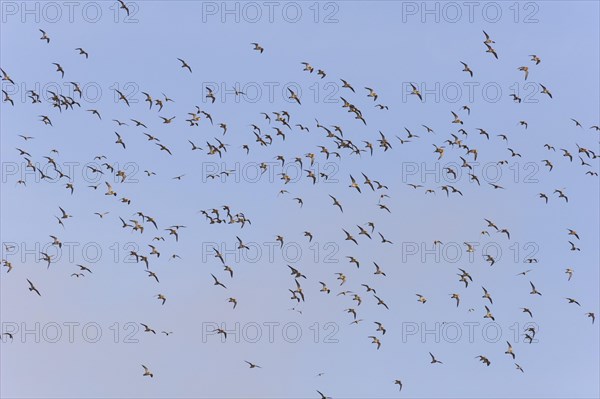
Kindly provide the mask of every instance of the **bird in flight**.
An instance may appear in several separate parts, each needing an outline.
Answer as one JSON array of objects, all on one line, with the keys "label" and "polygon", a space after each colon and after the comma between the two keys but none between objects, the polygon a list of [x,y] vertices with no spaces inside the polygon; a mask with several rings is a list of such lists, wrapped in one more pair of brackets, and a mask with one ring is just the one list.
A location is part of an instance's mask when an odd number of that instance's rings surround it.
[{"label": "bird in flight", "polygon": [[401,381],[402,380],[397,379],[395,381],[394,379],[394,384],[399,386],[399,391],[403,390],[402,389],[403,385]]},{"label": "bird in flight", "polygon": [[472,78],[473,76],[473,72],[466,63],[465,63],[461,61],[460,62],[464,67],[462,71],[465,72],[469,73]]},{"label": "bird in flight", "polygon": [[[79,48],[74,49],[79,52],[80,55],[84,55],[87,60],[89,57],[89,55],[84,49],[79,47]],[[81,96],[81,93],[80,94]]]},{"label": "bird in flight", "polygon": [[431,352],[429,352],[430,358],[431,356],[431,362],[429,363],[434,364],[436,363],[443,364],[441,361],[437,360]]},{"label": "bird in flight", "polygon": [[261,53],[261,55],[264,51],[264,48],[257,43],[251,43],[254,47],[253,49]]},{"label": "bird in flight", "polygon": [[130,11],[126,4],[123,0],[116,0],[119,2],[120,6],[119,8],[125,10],[128,17],[130,15]]},{"label": "bird in flight", "polygon": [[44,30],[40,29],[38,30],[42,33],[42,37],[41,35],[40,40],[43,40],[47,42],[48,45],[50,42],[50,38]]},{"label": "bird in flight", "polygon": [[42,296],[41,295],[39,291],[29,279],[27,279],[27,281],[29,284],[29,291],[34,292],[38,294],[38,296]]},{"label": "bird in flight", "polygon": [[188,69],[190,73],[192,73],[192,69],[191,68],[187,62],[180,58],[176,58],[182,63],[181,68],[186,68]]},{"label": "bird in flight", "polygon": [[152,378],[153,378],[154,374],[144,365],[142,365],[142,366],[144,370],[143,376],[148,376]]},{"label": "bird in flight", "polygon": [[536,288],[532,282],[530,280],[530,284],[532,291],[529,293],[532,295],[540,295],[540,296],[542,295]]},{"label": "bird in flight", "polygon": [[227,288],[223,283],[219,282],[217,278],[212,274],[211,275],[214,280],[214,284],[212,285],[221,286],[226,289]]}]

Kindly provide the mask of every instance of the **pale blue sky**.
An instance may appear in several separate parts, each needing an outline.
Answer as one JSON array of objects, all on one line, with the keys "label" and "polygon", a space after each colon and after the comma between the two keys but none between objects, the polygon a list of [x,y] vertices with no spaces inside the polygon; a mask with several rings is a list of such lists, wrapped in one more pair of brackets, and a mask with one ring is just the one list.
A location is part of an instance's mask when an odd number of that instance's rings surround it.
[{"label": "pale blue sky", "polygon": [[[599,397],[599,322],[593,325],[585,312],[599,313],[599,177],[585,175],[586,170],[598,171],[598,159],[585,159],[592,167],[580,166],[576,144],[598,153],[598,133],[589,127],[599,124],[599,4],[593,1],[553,1],[478,3],[471,20],[464,4],[458,22],[446,2],[285,2],[274,5],[272,23],[265,3],[146,1],[130,3],[130,23],[123,23],[124,12],[103,1],[97,23],[88,22],[96,6],[78,2],[70,21],[68,8],[62,4],[57,21],[47,3],[2,1],[1,65],[18,87],[2,82],[16,104],[1,103],[2,184],[1,241],[17,247],[3,254],[15,267],[0,278],[2,333],[19,326],[12,343],[3,336],[0,380],[2,397],[296,397],[318,397],[316,389],[331,397]],[[423,172],[459,162],[465,151],[448,148],[439,165],[432,149],[458,132],[450,111],[458,112],[469,135],[462,141],[479,152],[481,187],[469,182],[464,168],[456,185],[465,196],[446,196],[439,188],[446,177]],[[337,180],[312,185],[308,178],[286,185],[277,178],[252,180],[257,162],[273,162],[278,154],[290,161],[311,151],[318,155],[316,165]],[[63,166],[73,161],[74,196],[58,183],[37,183],[30,173],[26,187],[17,184],[25,165],[15,147],[28,151],[36,163],[51,155]],[[338,125],[353,143],[376,142],[382,130],[394,148],[357,157],[341,150],[342,159],[324,159],[317,146],[336,147],[315,125],[315,118],[325,126]],[[82,169],[101,153],[136,180],[113,184],[118,197],[103,196],[104,187],[93,190]],[[59,112],[48,103],[32,105],[23,92],[32,88],[41,94],[59,84],[67,95],[72,80],[89,89],[80,109]],[[258,260],[226,258],[236,272],[232,280],[215,257],[203,262],[203,249],[215,243],[235,250],[237,236],[264,249]],[[161,230],[173,224],[184,224],[178,243],[146,222],[144,234],[122,229],[118,216],[131,220],[139,210],[155,218]],[[227,204],[253,221],[251,225],[210,225],[197,211]],[[167,241],[156,244],[163,255],[149,260],[161,283],[147,277],[142,263],[124,262],[133,242],[147,255],[153,235],[164,235]],[[37,253],[51,242],[49,234],[74,247],[72,260],[63,246],[63,257],[48,269]],[[205,85],[261,91],[256,100],[236,100],[232,93],[207,103]],[[285,128],[286,140],[279,138],[259,113],[285,110],[291,114],[292,132]],[[308,277],[300,280],[307,298],[295,313],[288,289],[296,285],[285,264],[293,264]],[[390,214],[377,208],[378,195],[363,184],[362,172],[388,186]],[[455,343],[420,333],[444,322],[460,326],[462,337]],[[189,139],[202,148],[215,137],[231,145],[221,159],[190,149]],[[247,339],[202,337],[215,321],[231,331],[238,322]],[[125,323],[144,323],[173,335],[134,332],[137,343],[125,343]],[[483,335],[485,304],[490,307],[502,332],[496,343]],[[393,245],[358,236],[357,227],[370,221]],[[55,322],[62,326],[57,344],[22,332],[38,323],[51,339]],[[142,91],[175,99],[160,112],[144,103]],[[196,128],[184,122],[196,105],[213,115],[214,127],[204,118]],[[340,95],[364,111],[367,127],[340,108]],[[284,236],[290,252],[269,257],[266,249],[278,234]],[[80,328],[87,323],[97,323],[103,334],[97,343],[86,342]],[[501,234],[481,235],[486,218],[511,231],[511,241]],[[481,246],[500,247],[503,255],[492,268],[481,255]],[[273,146],[258,147],[250,123],[274,136]],[[411,81],[432,92],[421,102],[403,92]],[[285,323],[297,323],[303,335],[295,344],[281,334]],[[493,164],[506,158],[498,183],[506,190],[493,190],[484,178],[494,179]],[[530,320],[538,325],[537,343],[527,344],[520,335]],[[439,261],[421,251],[441,239],[447,252]],[[147,141],[142,132],[154,134],[174,152],[172,158]],[[286,84],[302,88],[302,106],[287,101]],[[224,182],[204,178],[213,169],[239,171]],[[485,52],[482,29],[491,35],[500,60]],[[325,79],[301,70],[303,60],[327,72]],[[476,280],[465,289],[456,275],[460,266]],[[135,104],[115,103],[112,88],[122,89]],[[519,373],[505,350],[509,340],[525,373]],[[74,217],[60,227],[54,217],[61,206]],[[372,286],[391,308],[387,312],[362,285]],[[395,135],[405,138],[404,126],[421,137],[402,146]],[[335,296],[342,289],[358,292],[364,302],[359,306],[348,296]],[[77,263],[88,264],[94,273],[76,280]],[[472,261],[464,250],[463,241],[480,243]],[[248,342],[255,322],[263,326],[259,342]],[[554,95],[552,100],[527,83],[544,84]],[[349,173],[360,181],[363,194],[349,188]],[[354,326],[346,308],[355,308],[363,322]],[[69,322],[79,323],[72,344],[67,337]],[[328,322],[336,327],[335,342],[326,342]],[[26,279],[32,280],[42,293],[42,298],[28,291]],[[342,228],[352,232],[360,246],[344,240]],[[509,96],[517,86],[524,103],[515,104]],[[381,97],[374,103],[363,87],[373,87]],[[344,213],[331,206],[330,193],[342,202]],[[493,295],[494,305],[481,298],[483,285]],[[343,272],[349,280],[340,289],[335,272]],[[320,255],[302,234],[311,230]],[[271,343],[266,323],[279,323]],[[373,275],[373,262],[380,264],[387,277]],[[340,77],[353,84],[356,94],[340,86]],[[569,204],[551,193],[564,187]],[[177,57],[187,60],[194,73],[181,69]],[[527,82],[517,68],[524,64],[531,69]],[[127,151],[115,144],[115,131],[122,135]],[[344,257],[353,255],[362,262],[358,270]],[[474,341],[468,340],[469,322],[476,322]],[[153,297],[160,292],[169,297],[164,307]],[[493,364],[487,368],[474,357],[486,355]],[[558,149],[567,148],[575,158],[571,164]],[[38,118],[49,114],[54,126],[44,126]],[[423,5],[439,8],[439,14],[424,14]],[[469,64],[475,77],[462,72],[461,60]],[[154,372],[153,380],[143,376],[142,363]],[[380,351],[369,341],[372,334],[383,342]],[[131,118],[145,122],[149,129],[134,128]],[[39,28],[48,32],[50,45],[40,40]],[[404,253],[413,244],[422,249],[415,256]],[[376,332],[375,320],[385,324],[386,335]],[[265,47],[263,55],[252,50],[251,41]],[[555,167],[550,173],[540,160],[549,158]],[[499,5],[502,15],[494,23],[493,4]],[[333,293],[321,293],[319,281],[325,281]],[[82,46],[90,55],[87,60],[73,50]],[[55,71],[53,61],[64,66],[65,78]],[[529,295],[531,280],[543,296]],[[478,134],[477,127],[490,132],[490,142]],[[212,273],[229,289],[213,286]],[[490,100],[496,87],[503,91],[497,102]],[[235,311],[227,300],[231,295],[240,301]],[[543,61],[536,67],[528,55],[537,54]],[[542,191],[551,197],[547,206],[537,195]],[[582,240],[567,235],[567,228],[576,229]],[[252,23],[254,4],[263,17]],[[239,9],[239,14],[224,14],[224,6]],[[263,369],[249,369],[244,360],[260,364]],[[570,282],[563,271],[570,266],[575,272]],[[400,378],[405,386],[400,394],[393,380]],[[523,264],[526,257],[539,258],[539,264]],[[432,366],[428,352],[445,364]],[[373,108],[377,102],[389,106],[389,112]],[[90,260],[96,247],[102,251],[95,263]],[[123,195],[133,200],[131,206],[118,202]],[[427,296],[427,304],[417,303],[417,293]],[[118,343],[114,343],[114,323],[119,323]],[[299,131],[296,122],[310,127],[310,133]],[[582,251],[569,251],[569,241],[575,242]],[[460,292],[460,308],[449,296]],[[219,122],[226,122],[229,130],[223,137]],[[402,337],[416,325],[420,334]],[[576,298],[582,306],[567,303],[564,297]],[[521,306],[531,308],[534,318],[520,311]],[[158,116],[177,118],[168,126]],[[84,110],[99,109],[102,120]],[[507,146],[523,155],[512,159]],[[425,185],[416,192],[405,183]],[[437,194],[424,196],[424,188],[435,189]],[[293,24],[295,4],[302,12]],[[158,176],[146,177],[144,169],[154,170]],[[294,248],[301,248],[299,259],[292,259]],[[92,213],[110,211],[102,220]],[[421,124],[434,128],[435,134],[427,133]],[[495,135],[507,134],[508,145]],[[525,278],[515,274],[533,268]],[[118,127],[111,119],[130,122]],[[18,135],[35,136],[25,143]],[[455,262],[454,246],[462,246]],[[276,196],[283,187],[291,194]],[[301,209],[292,197],[305,201]],[[167,260],[175,252],[183,259]],[[240,146],[250,144],[249,156]],[[35,11],[27,15],[23,3]]]}]

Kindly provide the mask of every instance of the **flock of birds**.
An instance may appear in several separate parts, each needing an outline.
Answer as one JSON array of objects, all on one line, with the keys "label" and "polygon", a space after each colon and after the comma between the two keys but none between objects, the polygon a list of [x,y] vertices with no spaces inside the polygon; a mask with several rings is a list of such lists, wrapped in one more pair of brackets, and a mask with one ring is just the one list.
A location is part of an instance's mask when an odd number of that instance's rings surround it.
[{"label": "flock of birds", "polygon": [[[471,111],[469,105],[449,112],[448,125],[434,128],[424,124],[414,129],[404,128],[403,135],[390,135],[381,131],[351,138],[343,131],[369,127],[370,120],[364,108],[373,107],[379,112],[387,112],[391,107],[379,101],[381,96],[371,87],[360,87],[340,78],[342,93],[340,98],[341,107],[350,117],[335,125],[319,122],[301,123],[302,97],[288,88],[291,109],[260,113],[244,133],[239,125],[236,139],[249,139],[236,150],[248,158],[260,148],[284,146],[288,135],[318,135],[324,142],[313,151],[291,158],[277,155],[259,164],[263,174],[272,166],[268,163],[272,158],[284,165],[295,162],[306,175],[302,179],[313,185],[326,181],[329,176],[322,171],[317,173],[311,168],[316,161],[368,156],[421,142],[434,141],[431,160],[456,159],[469,175],[470,188],[485,188],[471,165],[486,150],[485,142],[495,140],[493,146],[506,146],[506,159],[496,160],[499,166],[508,165],[508,159],[522,157],[518,150],[508,145],[511,140],[509,133],[493,134],[485,128],[468,128]],[[70,64],[69,60],[64,63],[52,63],[58,77],[73,85],[74,96],[54,92],[40,93],[30,90],[27,94],[31,105],[38,108],[40,126],[50,129],[57,118],[67,118],[70,112],[88,112],[91,123],[110,121],[114,125],[112,140],[106,135],[106,145],[125,151],[140,145],[135,136],[145,136],[148,157],[155,157],[160,153],[174,157],[174,148],[148,129],[148,120],[159,119],[164,124],[179,124],[194,127],[202,124],[216,129],[217,135],[200,145],[187,138],[188,151],[200,151],[208,157],[225,158],[236,149],[228,141],[231,123],[222,120],[213,90],[205,89],[206,107],[192,106],[187,109],[164,93],[159,96],[143,91],[144,103],[136,107],[122,91],[116,90],[117,106],[131,111],[130,119],[124,120],[111,118],[111,109],[85,109],[80,102],[82,94],[76,71],[64,66]],[[100,154],[93,159],[99,166],[87,166],[91,174],[100,177],[101,183],[81,187],[60,169],[59,150],[54,148],[47,154],[35,154],[26,147],[34,137],[18,134],[23,143],[16,150],[28,169],[37,173],[41,181],[60,181],[69,195],[76,196],[81,189],[97,192],[100,205],[102,196],[120,202],[123,209],[121,216],[95,209],[89,211],[98,217],[98,223],[113,223],[115,228],[137,233],[147,241],[139,251],[131,251],[130,255],[143,264],[148,278],[160,283],[159,275],[152,266],[169,247],[179,244],[179,236],[188,233],[187,226],[156,218],[147,212],[136,209],[132,218],[130,207],[135,207],[136,199],[122,194],[125,189],[119,184],[128,181],[127,171],[114,167],[107,156]],[[348,267],[372,269],[352,290],[344,290],[352,282],[343,270],[332,276],[330,281],[313,281],[296,265],[288,265],[291,277],[288,297],[297,312],[314,286],[321,295],[343,296],[347,302],[343,311],[351,316],[351,326],[366,322],[372,332],[366,337],[376,350],[385,350],[387,329],[381,320],[372,320],[360,311],[363,301],[373,301],[379,308],[392,312],[394,307],[377,289],[378,279],[386,278],[384,267],[372,260],[366,261],[348,253]],[[557,148],[546,142],[547,159],[541,160],[549,172],[578,161],[575,171],[583,176],[596,177],[598,153],[577,143],[567,148]],[[383,251],[394,248],[390,232],[381,231],[373,221],[366,221],[339,227],[339,241],[358,246],[365,240],[379,241]],[[347,195],[376,195],[376,209],[389,215],[393,209],[385,202],[391,196],[387,183],[361,173],[360,180],[349,174],[347,178]],[[245,230],[253,223],[243,210],[224,205],[198,211],[208,224],[231,224]],[[223,270],[220,276],[210,273],[216,290],[228,290],[226,281],[234,278],[235,270],[218,248],[212,248],[215,261]],[[457,286],[448,293],[449,305],[462,308],[461,294],[476,282],[468,270],[459,267]],[[443,193],[446,197],[467,195],[462,186],[445,184],[439,187],[408,183],[406,189],[422,191],[424,195]],[[54,217],[58,231],[49,233],[52,245],[61,248],[60,229],[68,230],[74,218],[65,207],[57,207]],[[283,172],[278,175],[281,186],[274,195],[282,200],[291,199],[302,209],[304,201],[300,194],[292,194],[292,177]],[[508,342],[505,353],[476,354],[475,358],[487,367],[493,364],[496,355],[510,357],[519,373],[526,372],[517,361],[518,349]],[[511,237],[509,229],[485,218],[477,234],[490,237],[492,233],[508,241]],[[534,54],[515,68],[526,80],[544,65],[542,58]],[[469,304],[481,308],[481,318],[495,320],[493,310],[495,295],[482,286],[482,304]],[[322,205],[345,215],[344,198],[322,191]],[[568,191],[557,186],[539,194],[544,203],[561,200],[569,202]],[[580,235],[569,225],[564,231],[566,251],[579,252]],[[25,285],[32,294],[42,297],[46,294],[43,279],[28,277]],[[493,63],[501,56],[492,37],[484,32],[485,57],[489,54]],[[301,72],[323,79],[331,74],[307,62],[301,62]],[[533,298],[542,297],[543,287],[537,289],[533,277],[528,280],[530,269],[521,272],[515,278],[525,278]],[[74,264],[71,277],[88,278],[94,273],[91,265]],[[192,75],[194,68],[183,58],[174,57],[173,69]],[[95,62],[93,53],[77,46],[72,57],[81,57],[87,62]],[[256,57],[268,57],[268,50],[259,43],[251,43],[250,51],[254,51]],[[241,232],[236,232],[235,239],[238,251],[250,250]],[[6,106],[16,106],[15,101],[3,89],[4,115],[11,115]],[[565,303],[574,305],[574,313],[589,305],[565,295]],[[478,73],[465,62],[456,60],[469,79]],[[600,131],[599,125],[586,126],[572,117],[573,128]],[[56,45],[48,32],[40,29],[40,40],[46,45]],[[153,299],[163,306],[168,302],[169,293],[157,292]],[[532,343],[537,332],[534,327],[522,332],[526,342]],[[225,298],[234,311],[239,311],[237,297],[232,293]],[[50,269],[55,260],[49,253],[41,252],[40,258]],[[8,274],[17,265],[7,257],[1,261]],[[207,174],[206,179],[228,178],[230,171]],[[416,84],[411,84],[414,101],[422,101],[422,96]],[[6,84],[16,84],[8,72],[2,69],[2,81]],[[415,293],[416,301],[424,305],[429,303],[425,293]],[[595,313],[589,308],[580,314],[595,323]],[[464,241],[464,252],[474,253],[478,250],[470,242]],[[552,102],[553,96],[548,86],[540,85],[542,93]],[[313,231],[299,231],[309,243],[317,233]],[[150,366],[142,365],[144,377],[155,378]],[[489,254],[480,254],[491,267],[498,261]],[[264,368],[250,360],[239,359],[251,369]],[[147,169],[144,177],[149,181],[161,172]],[[448,167],[443,171],[447,176],[456,177],[459,170]],[[287,237],[274,233],[273,238],[283,247]],[[534,320],[534,313],[530,307],[523,306],[520,310]],[[429,351],[432,366],[445,364]],[[571,281],[576,269],[565,268],[566,280]],[[156,334],[156,330],[147,324],[141,324],[145,333]],[[492,190],[505,190],[500,184],[488,183]],[[216,333],[227,339],[227,331],[216,328]],[[522,120],[516,124],[527,130],[529,122]],[[185,183],[185,173],[171,178]],[[403,390],[401,377],[391,382]],[[27,187],[27,178],[21,178],[15,183]],[[53,173],[38,165],[53,165]],[[143,105],[149,115],[139,118]],[[523,100],[513,93],[513,101],[518,104]],[[156,116],[149,112],[164,112],[171,113]],[[532,265],[537,259],[529,258],[525,262]],[[236,96],[245,96],[243,92],[236,90]],[[444,245],[437,238],[433,245]],[[178,259],[180,255],[172,254],[170,259]],[[437,133],[454,129],[450,134]],[[317,390],[321,398],[329,397]],[[161,331],[168,337],[172,331]],[[125,3],[120,7],[128,13]],[[263,367],[275,369],[275,364]],[[479,136],[486,141],[474,140]],[[6,252],[12,249],[5,244]],[[352,127],[342,128],[342,123]],[[160,167],[161,161],[153,164]]]}]

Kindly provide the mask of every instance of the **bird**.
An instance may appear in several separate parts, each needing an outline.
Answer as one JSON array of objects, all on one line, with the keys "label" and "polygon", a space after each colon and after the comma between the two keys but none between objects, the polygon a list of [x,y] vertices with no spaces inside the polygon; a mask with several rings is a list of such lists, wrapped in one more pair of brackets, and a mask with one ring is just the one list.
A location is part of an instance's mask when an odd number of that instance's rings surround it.
[{"label": "bird", "polygon": [[293,267],[289,265],[286,266],[290,269],[292,275],[296,278],[305,278],[306,280],[306,276],[300,272],[300,271]]},{"label": "bird", "polygon": [[456,293],[452,293],[454,294],[451,294],[451,298],[454,299],[456,299],[456,305],[458,308],[460,301],[460,295]]},{"label": "bird", "polygon": [[144,332],[153,332],[151,333],[156,334],[155,330],[154,330],[147,325],[143,323],[139,323],[144,327]]},{"label": "bird", "polygon": [[493,44],[495,43],[485,31],[482,32],[484,33],[486,40],[482,43],[487,44]]},{"label": "bird", "polygon": [[462,71],[469,73],[472,78],[473,76],[473,72],[466,63],[465,63],[461,61],[460,62],[464,67]]},{"label": "bird", "polygon": [[90,109],[86,111],[90,112],[95,115],[101,120],[102,119],[100,113],[95,109]]},{"label": "bird", "polygon": [[523,313],[527,313],[529,314],[532,319],[533,317],[531,310],[527,308],[521,308]]},{"label": "bird", "polygon": [[264,48],[257,43],[250,43],[254,46],[253,50],[255,50],[261,53],[261,55],[264,51]]},{"label": "bird", "polygon": [[144,365],[142,365],[142,366],[144,370],[143,376],[148,376],[152,378],[153,378],[154,374]]},{"label": "bird", "polygon": [[351,256],[346,256],[346,258],[348,258],[350,263],[354,263],[358,269],[360,266],[360,265],[359,261],[355,258]]},{"label": "bird", "polygon": [[569,275],[568,276],[568,281],[570,281],[573,275],[574,271],[572,268],[568,268],[565,270],[565,274]]},{"label": "bird", "polygon": [[452,114],[454,118],[452,122],[453,123],[463,125],[461,124],[465,124],[464,123],[455,112],[451,111]]},{"label": "bird", "polygon": [[56,66],[56,71],[61,73],[61,77],[64,78],[65,71],[64,70],[60,64],[56,63],[51,63]]},{"label": "bird", "polygon": [[569,304],[573,303],[579,305],[577,306],[581,306],[579,302],[576,300],[572,298],[565,298],[568,302]]},{"label": "bird", "polygon": [[181,68],[186,68],[188,69],[190,73],[192,73],[192,69],[191,68],[187,63],[187,62],[180,58],[176,58],[182,63]]},{"label": "bird", "polygon": [[369,90],[369,94],[366,96],[373,98],[373,101],[376,101],[378,97],[378,95],[372,88],[366,87],[365,88],[368,92]]},{"label": "bird", "polygon": [[118,95],[118,101],[123,100],[128,107],[130,107],[130,105],[129,101],[123,93],[117,89],[114,89],[114,90]]},{"label": "bird", "polygon": [[308,71],[309,73],[313,73],[314,69],[315,68],[311,66],[310,63],[306,62],[301,62],[302,65],[304,65],[304,67],[303,71]]},{"label": "bird", "polygon": [[163,123],[165,124],[169,124],[172,123],[173,119],[177,118],[174,116],[170,118],[167,118],[160,116],[161,119],[163,119]]},{"label": "bird", "polygon": [[477,358],[483,363],[487,365],[485,366],[490,366],[491,363],[488,358],[482,355],[480,355],[475,358]]},{"label": "bird", "polygon": [[79,55],[85,55],[86,60],[87,59],[89,58],[89,54],[82,48],[78,47],[80,48],[75,48],[75,50],[79,52]]},{"label": "bird", "polygon": [[429,352],[430,358],[431,356],[431,362],[429,363],[434,364],[436,363],[443,364],[441,361],[437,360],[431,352]]},{"label": "bird", "polygon": [[37,29],[42,33],[42,37],[41,35],[40,40],[43,40],[47,42],[48,45],[50,42],[50,38],[44,30],[40,29]]},{"label": "bird", "polygon": [[320,281],[319,283],[322,285],[322,289],[321,287],[320,292],[325,292],[326,294],[330,294],[331,290],[327,287],[326,283]]},{"label": "bird", "polygon": [[300,99],[296,93],[290,88],[288,88],[290,95],[288,98],[294,100],[299,104],[301,105],[301,103]]},{"label": "bird", "polygon": [[340,280],[340,286],[344,284],[346,281],[346,276],[342,273],[338,273],[340,272],[336,273],[335,273],[338,277],[335,279]]},{"label": "bird", "polygon": [[392,242],[388,240],[379,232],[378,231],[378,235],[379,235],[381,239],[381,243],[386,243],[393,244]]},{"label": "bird", "polygon": [[524,371],[520,365],[516,363],[515,362],[516,369],[522,372],[523,374],[524,372]]},{"label": "bird", "polygon": [[579,240],[580,238],[578,234],[575,230],[570,229],[566,229],[568,230],[568,235],[570,235],[574,236]]},{"label": "bird", "polygon": [[376,295],[374,295],[374,298],[378,301],[377,304],[377,305],[381,305],[385,307],[385,308],[389,310],[389,308],[387,304],[380,298]]},{"label": "bird", "polygon": [[394,384],[399,386],[399,391],[403,390],[402,389],[403,385],[401,381],[402,380],[397,379],[395,381],[394,379]]},{"label": "bird", "polygon": [[148,272],[148,277],[154,278],[158,283],[159,281],[159,280],[156,274],[153,272],[149,270],[146,270],[147,274]]},{"label": "bird", "polygon": [[357,246],[358,244],[358,243],[354,237],[349,233],[346,230],[342,229],[346,235],[346,236],[345,240],[354,242]]},{"label": "bird", "polygon": [[359,235],[364,235],[370,239],[371,239],[371,237],[367,230],[358,225],[357,226],[359,230]]},{"label": "bird", "polygon": [[532,290],[530,293],[530,294],[535,295],[541,295],[539,296],[543,295],[538,291],[537,290],[532,282],[530,280],[530,283]]},{"label": "bird", "polygon": [[39,291],[29,279],[27,279],[27,281],[29,284],[29,291],[34,292],[38,294],[38,296],[42,296],[41,295]]},{"label": "bird", "polygon": [[382,323],[375,321],[374,324],[376,324],[378,326],[376,331],[381,331],[384,336],[386,332],[387,331],[383,325]]},{"label": "bird", "polygon": [[249,250],[250,248],[246,245],[245,245],[240,237],[236,236],[237,241],[238,239],[238,244],[237,249],[245,249]]},{"label": "bird", "polygon": [[237,303],[238,303],[236,298],[231,297],[229,298],[228,299],[228,303],[233,303],[233,309],[235,309],[237,305]]},{"label": "bird", "polygon": [[566,203],[568,203],[568,198],[564,193],[562,190],[556,189],[555,188],[554,193],[558,193],[559,194],[559,198],[564,198]]},{"label": "bird", "polygon": [[[3,102],[10,102],[13,107],[14,105],[14,101],[5,90],[2,90],[2,92],[4,95]],[[21,137],[23,137],[22,135]]]},{"label": "bird", "polygon": [[570,250],[573,251],[581,251],[581,249],[577,247],[576,247],[574,243],[570,241],[568,241],[571,246]]},{"label": "bird", "polygon": [[512,356],[513,360],[516,357],[513,351],[513,348],[510,342],[506,341],[506,342],[508,346],[507,350],[504,353],[509,355]]},{"label": "bird", "polygon": [[368,338],[372,339],[372,343],[376,345],[377,345],[377,349],[380,349],[381,345],[381,343],[379,339],[377,337],[373,336],[369,336]]},{"label": "bird", "polygon": [[485,313],[484,318],[488,318],[492,320],[493,321],[495,321],[495,319],[493,315],[488,307],[489,306],[484,306],[484,307],[486,311],[486,315]]},{"label": "bird", "polygon": [[471,253],[475,252],[475,249],[473,245],[469,243],[465,242],[463,244],[467,246],[466,252]]},{"label": "bird", "polygon": [[573,118],[569,118],[572,119],[570,120],[574,122],[576,127],[578,127],[583,128],[583,127],[580,122]]},{"label": "bird", "polygon": [[529,72],[529,68],[526,66],[522,66],[518,68],[518,70],[524,72],[524,80],[527,80]]},{"label": "bird", "polygon": [[548,160],[546,159],[541,161],[544,162],[545,166],[549,167],[549,171],[552,171],[553,167],[553,164]]},{"label": "bird", "polygon": [[0,70],[2,74],[2,81],[7,81],[14,85],[15,84],[13,80],[11,78],[4,70],[0,68]]},{"label": "bird", "polygon": [[330,195],[329,196],[333,201],[333,205],[338,207],[343,214],[343,210],[342,206],[339,202],[334,196]]},{"label": "bird", "polygon": [[487,50],[486,51],[487,53],[491,53],[497,60],[498,58],[498,56],[494,48],[493,48],[488,44],[486,43]]},{"label": "bird", "polygon": [[120,5],[119,9],[123,9],[127,12],[126,13],[128,17],[130,15],[130,11],[126,4],[123,0],[117,0],[120,4]]},{"label": "bird", "polygon": [[116,139],[115,144],[119,144],[124,148],[122,149],[126,149],[126,146],[122,139],[122,137],[118,134],[120,133],[114,132],[116,134],[117,138],[117,141]]},{"label": "bird", "polygon": [[411,92],[410,95],[416,95],[422,102],[422,96],[420,92],[414,84],[410,83],[411,88]]},{"label": "bird", "polygon": [[552,94],[551,93],[544,85],[540,84],[540,85],[542,89],[541,94],[546,94],[551,98],[552,98]]},{"label": "bird", "polygon": [[245,363],[247,363],[251,369],[254,368],[262,368],[262,367],[256,364],[252,363],[248,361],[245,361]]},{"label": "bird", "polygon": [[83,265],[79,264],[75,265],[78,266],[80,271],[88,271],[86,272],[92,273],[92,271],[87,267]]},{"label": "bird", "polygon": [[592,324],[594,324],[595,320],[595,314],[593,312],[589,312],[585,314],[587,315],[586,316],[592,319]]},{"label": "bird", "polygon": [[353,92],[355,92],[355,89],[345,80],[343,79],[339,79],[342,81],[343,85],[342,87],[345,88],[347,88]]},{"label": "bird", "polygon": [[381,269],[379,265],[375,262],[372,263],[374,264],[376,269],[374,273],[373,274],[377,275],[381,275],[386,276],[386,275]]},{"label": "bird", "polygon": [[315,391],[320,395],[320,399],[332,399],[331,397],[327,396],[318,390]]},{"label": "bird", "polygon": [[221,286],[226,289],[227,287],[225,285],[218,281],[218,280],[212,273],[211,276],[212,276],[214,280],[214,284],[212,285]]}]

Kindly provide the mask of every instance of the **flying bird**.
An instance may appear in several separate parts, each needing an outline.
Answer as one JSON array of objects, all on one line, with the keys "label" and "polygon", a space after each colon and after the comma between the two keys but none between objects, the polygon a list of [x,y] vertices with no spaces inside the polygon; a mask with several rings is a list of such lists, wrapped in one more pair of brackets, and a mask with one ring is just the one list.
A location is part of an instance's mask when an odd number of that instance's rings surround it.
[{"label": "flying bird", "polygon": [[27,279],[27,281],[29,284],[29,291],[34,292],[38,294],[38,296],[42,296],[41,295],[39,291],[29,279]]},{"label": "flying bird", "polygon": [[192,69],[191,68],[187,62],[180,58],[176,58],[182,63],[181,68],[186,68],[188,69],[190,73],[192,73]]}]

